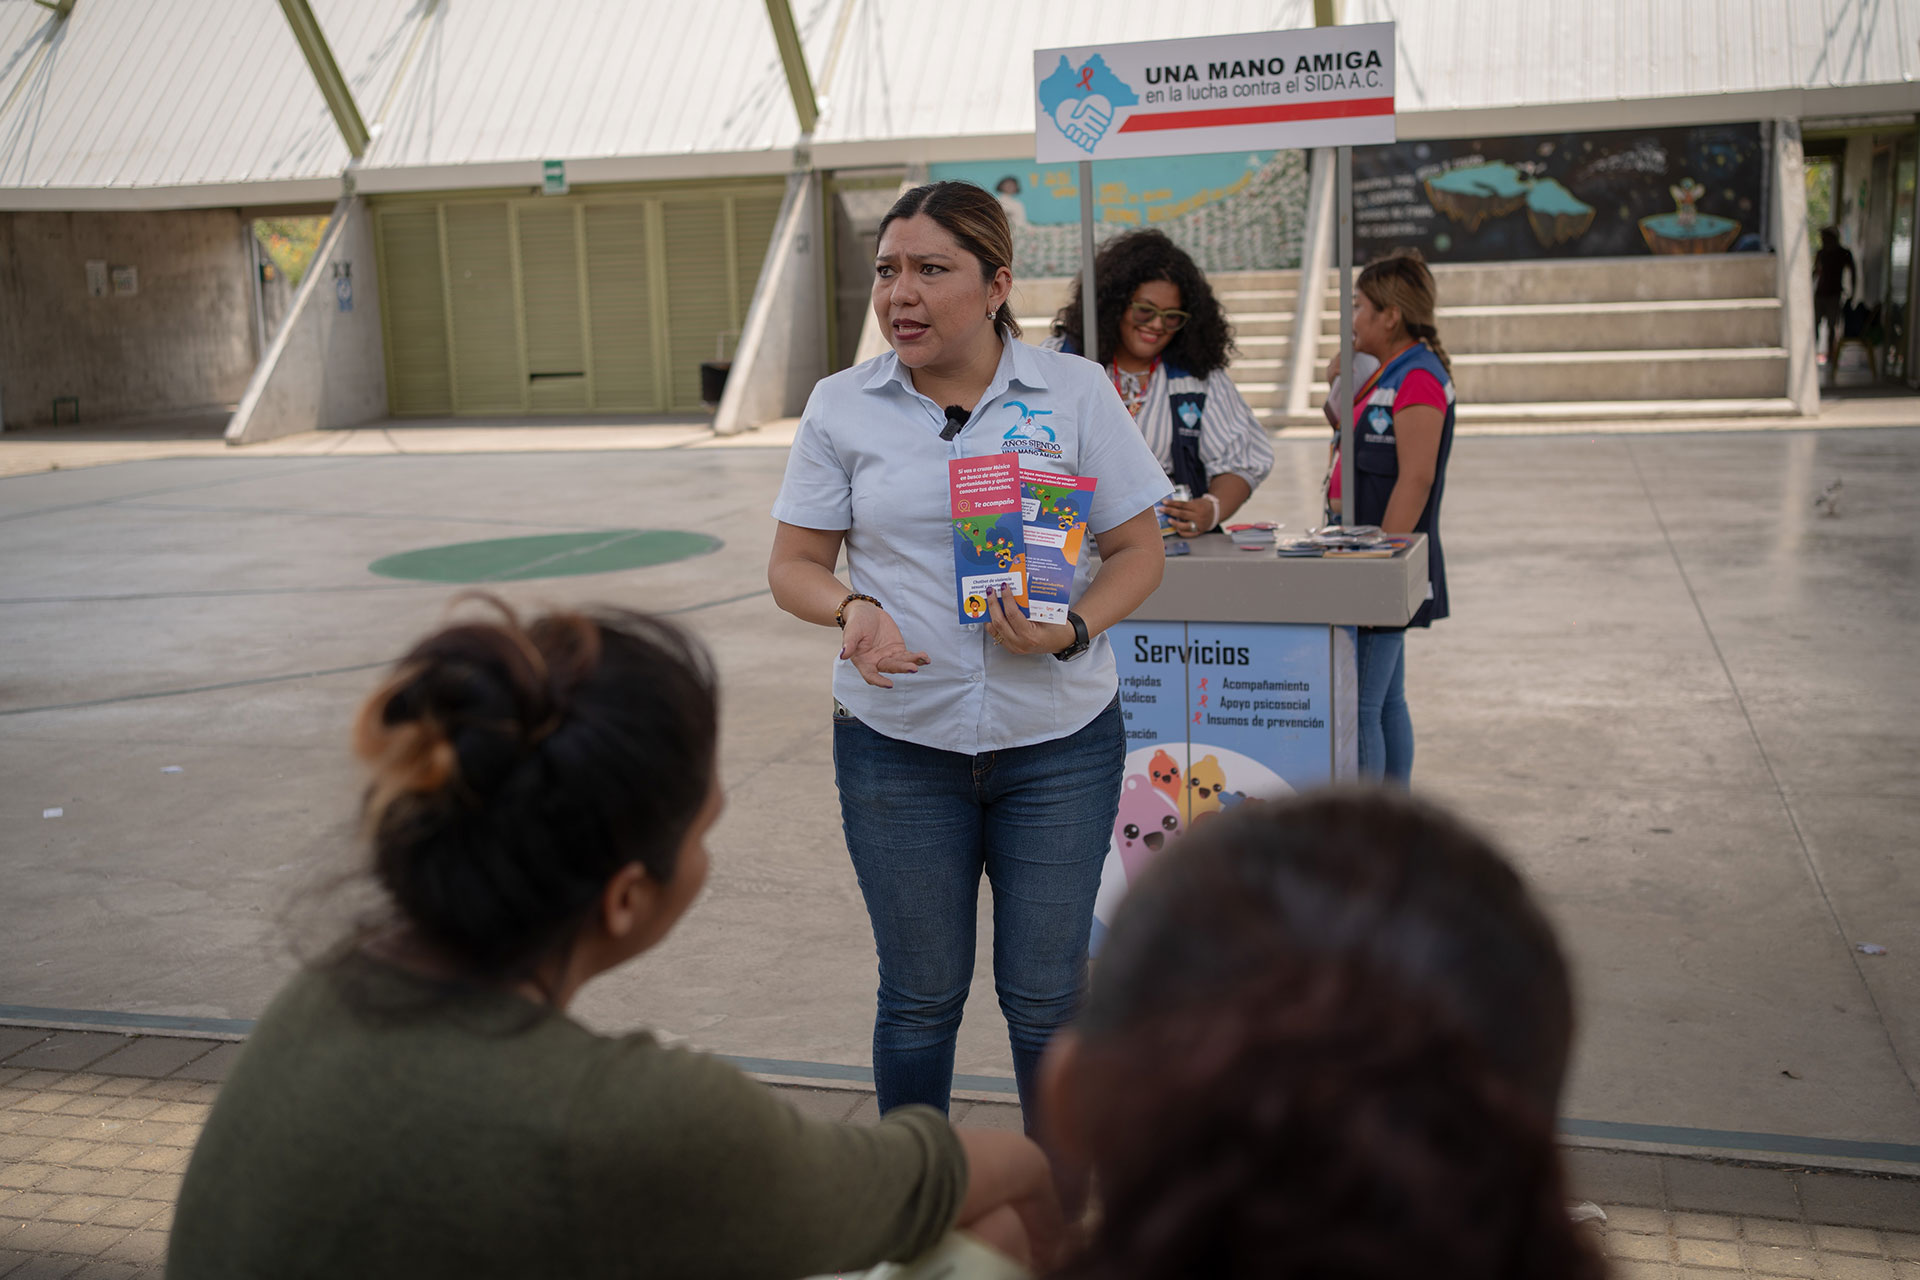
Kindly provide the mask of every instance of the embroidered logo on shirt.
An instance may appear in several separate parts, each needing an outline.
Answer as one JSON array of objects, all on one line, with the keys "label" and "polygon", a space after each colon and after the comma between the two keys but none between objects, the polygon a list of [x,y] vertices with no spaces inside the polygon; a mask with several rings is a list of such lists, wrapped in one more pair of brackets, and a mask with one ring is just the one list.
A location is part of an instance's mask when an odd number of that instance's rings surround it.
[{"label": "embroidered logo on shirt", "polygon": [[1053,411],[1034,409],[1020,401],[1008,401],[1004,407],[1012,411],[1019,420],[1004,434],[1001,452],[1032,455],[1058,461],[1064,456],[1052,427],[1036,421],[1038,417],[1051,416]]},{"label": "embroidered logo on shirt", "polygon": [[1206,397],[1206,393],[1177,393],[1168,398],[1181,425],[1182,434],[1189,437],[1198,435],[1200,422],[1203,415]]},{"label": "embroidered logo on shirt", "polygon": [[1366,418],[1367,432],[1364,439],[1369,443],[1393,443],[1393,420],[1391,411],[1385,408],[1376,406],[1369,411]]}]

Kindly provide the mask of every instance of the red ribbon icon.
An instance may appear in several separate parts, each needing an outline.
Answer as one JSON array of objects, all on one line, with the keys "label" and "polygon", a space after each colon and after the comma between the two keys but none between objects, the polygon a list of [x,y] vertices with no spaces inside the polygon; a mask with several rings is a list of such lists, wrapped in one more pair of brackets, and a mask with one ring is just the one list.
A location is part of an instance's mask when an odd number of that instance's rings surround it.
[{"label": "red ribbon icon", "polygon": [[1090,63],[1081,69],[1081,77],[1079,82],[1075,87],[1079,89],[1091,89],[1091,82],[1092,68]]}]

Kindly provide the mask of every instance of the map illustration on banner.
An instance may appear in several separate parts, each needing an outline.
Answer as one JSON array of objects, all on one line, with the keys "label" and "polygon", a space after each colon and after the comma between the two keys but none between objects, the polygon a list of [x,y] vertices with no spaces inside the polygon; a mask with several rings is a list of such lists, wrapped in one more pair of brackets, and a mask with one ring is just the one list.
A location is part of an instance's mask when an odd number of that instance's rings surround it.
[{"label": "map illustration on banner", "polygon": [[1042,107],[1069,140],[1091,154],[1112,123],[1115,107],[1137,105],[1139,96],[1109,71],[1097,53],[1076,71],[1062,54],[1055,72],[1040,84],[1038,92]]},{"label": "map illustration on banner", "polygon": [[1411,142],[1357,149],[1354,158],[1355,256],[1364,262],[1396,249],[1418,248],[1429,261],[1481,261],[1598,256],[1707,254],[1762,250],[1768,141],[1760,124]]},{"label": "map illustration on banner", "polygon": [[1394,138],[1394,24],[1377,23],[1035,51],[1034,58],[1036,160],[1043,163],[1386,143]]}]

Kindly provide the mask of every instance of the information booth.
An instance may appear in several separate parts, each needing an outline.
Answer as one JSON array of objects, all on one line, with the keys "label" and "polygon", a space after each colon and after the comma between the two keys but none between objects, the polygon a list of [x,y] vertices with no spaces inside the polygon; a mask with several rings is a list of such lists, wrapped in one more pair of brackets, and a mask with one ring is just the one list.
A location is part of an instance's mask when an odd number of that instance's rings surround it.
[{"label": "information booth", "polygon": [[1169,558],[1162,585],[1129,619],[1110,629],[1128,743],[1119,812],[1095,910],[1094,950],[1129,880],[1185,830],[1249,799],[1281,796],[1357,775],[1355,627],[1405,625],[1425,601],[1429,584],[1426,536],[1412,534],[1407,547],[1388,557],[1280,558],[1272,550],[1242,551],[1225,537],[1211,536],[1189,542],[1190,554]]}]

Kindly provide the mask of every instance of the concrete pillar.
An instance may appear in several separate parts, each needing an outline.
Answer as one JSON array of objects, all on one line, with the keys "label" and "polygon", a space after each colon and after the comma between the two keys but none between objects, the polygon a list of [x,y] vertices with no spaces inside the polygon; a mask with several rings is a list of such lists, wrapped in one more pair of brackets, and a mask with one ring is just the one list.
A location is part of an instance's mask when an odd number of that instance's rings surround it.
[{"label": "concrete pillar", "polygon": [[1854,253],[1857,260],[1862,257],[1867,238],[1867,218],[1872,182],[1873,142],[1871,135],[1857,133],[1848,136],[1836,184],[1834,208],[1842,245]]},{"label": "concrete pillar", "polygon": [[361,198],[347,195],[335,205],[320,244],[286,316],[270,340],[227,427],[226,440],[230,445],[245,445],[305,431],[358,426],[386,416],[387,391],[372,215]]},{"label": "concrete pillar", "polygon": [[714,417],[716,434],[736,434],[777,418],[799,414],[813,385],[828,372],[825,275],[821,267],[822,184],[815,173],[796,173],[789,178],[785,200],[763,263],[722,399]]},{"label": "concrete pillar", "polygon": [[1327,276],[1332,262],[1335,215],[1334,186],[1335,150],[1321,147],[1312,153],[1305,228],[1295,316],[1292,329],[1289,375],[1285,415],[1288,420],[1309,416],[1311,387],[1317,373],[1319,342]]},{"label": "concrete pillar", "polygon": [[1775,229],[1778,296],[1780,300],[1781,344],[1787,353],[1788,376],[1785,392],[1799,414],[1812,415],[1819,413],[1820,399],[1813,330],[1812,271],[1813,252],[1806,208],[1804,155],[1800,125],[1794,120],[1776,120],[1773,127],[1772,225]]}]

